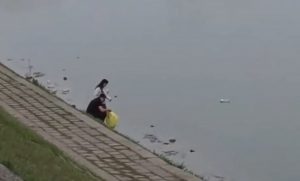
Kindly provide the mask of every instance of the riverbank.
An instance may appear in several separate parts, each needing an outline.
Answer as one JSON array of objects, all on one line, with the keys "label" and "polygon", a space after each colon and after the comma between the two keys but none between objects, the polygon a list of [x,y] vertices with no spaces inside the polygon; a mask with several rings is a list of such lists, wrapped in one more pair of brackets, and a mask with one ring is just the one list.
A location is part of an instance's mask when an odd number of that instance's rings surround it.
[{"label": "riverbank", "polygon": [[108,129],[83,113],[75,109],[56,97],[19,76],[6,67],[0,64],[0,105],[21,122],[40,136],[57,147],[72,159],[82,166],[88,169],[94,174],[106,180],[112,181],[129,180],[178,181],[186,180],[193,181],[197,181],[201,180],[193,175],[185,172],[165,162],[155,155],[124,137]]}]

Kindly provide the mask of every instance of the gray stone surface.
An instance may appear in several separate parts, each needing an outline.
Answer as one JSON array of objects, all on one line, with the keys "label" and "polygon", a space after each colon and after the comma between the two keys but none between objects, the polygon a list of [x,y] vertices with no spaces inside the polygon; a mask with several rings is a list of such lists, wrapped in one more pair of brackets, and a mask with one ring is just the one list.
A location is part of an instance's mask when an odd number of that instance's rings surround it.
[{"label": "gray stone surface", "polygon": [[21,178],[17,176],[13,173],[7,168],[4,165],[0,164],[0,181],[22,181],[22,179]]}]

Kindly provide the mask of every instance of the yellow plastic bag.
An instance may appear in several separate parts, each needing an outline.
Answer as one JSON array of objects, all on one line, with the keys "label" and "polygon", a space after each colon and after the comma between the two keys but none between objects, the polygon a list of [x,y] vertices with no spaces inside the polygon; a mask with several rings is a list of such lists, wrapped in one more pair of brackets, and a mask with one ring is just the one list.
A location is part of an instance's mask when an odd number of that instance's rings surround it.
[{"label": "yellow plastic bag", "polygon": [[108,112],[106,117],[105,118],[104,122],[107,127],[111,129],[114,129],[117,125],[119,121],[119,119],[116,113],[115,113],[111,111],[112,112]]}]

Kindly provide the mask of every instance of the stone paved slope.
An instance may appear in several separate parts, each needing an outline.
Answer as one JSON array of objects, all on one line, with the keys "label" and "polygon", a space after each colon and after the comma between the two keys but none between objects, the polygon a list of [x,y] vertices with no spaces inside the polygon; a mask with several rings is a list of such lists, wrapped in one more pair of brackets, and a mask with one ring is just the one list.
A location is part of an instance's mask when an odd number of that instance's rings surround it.
[{"label": "stone paved slope", "polygon": [[184,180],[193,181],[201,180],[179,169],[167,164],[156,156],[136,144],[101,125],[89,117],[68,105],[54,96],[33,85],[4,66],[0,63],[0,105],[28,127],[35,131],[45,139],[56,146],[81,165],[86,167],[95,174],[108,181],[179,181]]}]

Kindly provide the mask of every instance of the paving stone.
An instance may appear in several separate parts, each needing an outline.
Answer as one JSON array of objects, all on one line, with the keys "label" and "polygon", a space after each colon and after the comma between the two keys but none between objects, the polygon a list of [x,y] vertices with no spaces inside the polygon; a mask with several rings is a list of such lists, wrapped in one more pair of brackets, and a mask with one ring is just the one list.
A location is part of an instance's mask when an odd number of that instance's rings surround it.
[{"label": "paving stone", "polygon": [[120,172],[116,170],[110,170],[109,173],[114,174],[120,174]]},{"label": "paving stone", "polygon": [[[130,157],[131,156],[136,155],[136,153],[130,150],[126,149],[127,150],[120,150],[119,152],[123,153],[125,155]],[[114,148],[115,148],[115,147],[114,146]]]},{"label": "paving stone", "polygon": [[115,176],[121,181],[130,181],[134,179],[128,177],[122,176]]},{"label": "paving stone", "polygon": [[100,162],[96,161],[95,163],[97,166],[101,168],[108,167],[108,165],[102,162]]},{"label": "paving stone", "polygon": [[84,157],[87,159],[92,161],[96,161],[99,160],[97,157],[93,156],[87,156],[89,157]]},{"label": "paving stone", "polygon": [[139,167],[136,163],[129,161],[131,162],[125,162],[124,164],[131,167],[134,166],[138,166]]},{"label": "paving stone", "polygon": [[105,152],[101,150],[98,149],[96,150],[91,151],[96,155],[105,154]]},{"label": "paving stone", "polygon": [[82,149],[82,147],[75,149],[76,152],[82,154],[80,155],[87,154],[87,151]]},{"label": "paving stone", "polygon": [[121,146],[114,146],[112,147],[118,150],[128,150],[128,148],[124,146],[120,145]]},{"label": "paving stone", "polygon": [[54,120],[50,117],[45,115],[45,114],[42,116],[37,116],[39,117],[43,120],[45,121],[49,121]]},{"label": "paving stone", "polygon": [[148,177],[152,180],[156,180],[155,181],[163,179],[163,178],[155,175],[153,176]]},{"label": "paving stone", "polygon": [[150,166],[146,167],[147,169],[154,173],[163,177],[168,177],[172,176],[172,175],[161,168],[156,166]]},{"label": "paving stone", "polygon": [[139,174],[143,174],[146,175],[150,173],[150,171],[140,166],[132,166],[128,165],[135,170],[135,171],[141,173]]},{"label": "paving stone", "polygon": [[114,162],[114,160],[106,158],[102,159],[103,161],[108,163],[113,162]]},{"label": "paving stone", "polygon": [[164,180],[169,181],[178,181],[180,180],[175,177],[164,177]]},{"label": "paving stone", "polygon": [[142,178],[137,181],[152,181],[150,179],[146,178]]},{"label": "paving stone", "polygon": [[117,146],[120,146],[120,144],[114,141],[109,141],[111,142],[107,143],[108,145],[114,148]]},{"label": "paving stone", "polygon": [[112,157],[119,159],[124,158],[128,158],[126,156],[119,154],[121,155],[115,155]]},{"label": "paving stone", "polygon": [[109,147],[106,147],[102,148],[103,150],[109,153],[112,152],[116,151],[115,150]]},{"label": "paving stone", "polygon": [[130,163],[134,164],[136,163],[132,163],[129,159],[123,158],[125,159],[118,159],[119,162],[124,163]]}]

